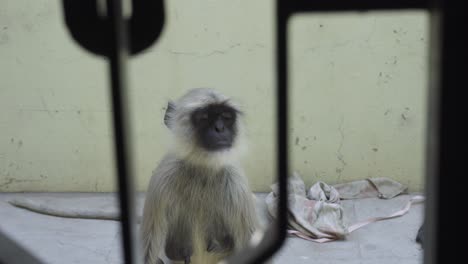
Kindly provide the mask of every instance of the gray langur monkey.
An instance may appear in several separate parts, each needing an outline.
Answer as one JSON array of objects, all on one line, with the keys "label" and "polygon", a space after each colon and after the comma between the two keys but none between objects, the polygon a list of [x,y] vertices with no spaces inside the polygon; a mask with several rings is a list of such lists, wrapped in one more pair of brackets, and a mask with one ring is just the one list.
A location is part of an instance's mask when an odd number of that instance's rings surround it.
[{"label": "gray langur monkey", "polygon": [[251,236],[258,227],[258,221],[255,209],[254,197],[248,186],[247,180],[238,161],[238,155],[242,149],[242,140],[244,132],[242,121],[242,111],[227,97],[213,89],[198,88],[191,90],[175,102],[169,102],[165,113],[164,122],[174,136],[173,145],[163,158],[153,173],[146,195],[141,226],[141,231],[145,264],[180,262],[185,263],[215,263],[248,245]]}]

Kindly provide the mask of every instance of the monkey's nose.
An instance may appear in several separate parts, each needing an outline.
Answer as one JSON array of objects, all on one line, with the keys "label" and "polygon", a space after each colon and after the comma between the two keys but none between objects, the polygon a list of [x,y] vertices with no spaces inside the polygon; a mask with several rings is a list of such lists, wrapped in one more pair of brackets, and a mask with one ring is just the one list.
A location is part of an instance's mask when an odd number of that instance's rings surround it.
[{"label": "monkey's nose", "polygon": [[215,131],[219,133],[224,132],[224,126],[223,122],[219,121],[218,120],[215,124]]},{"label": "monkey's nose", "polygon": [[216,133],[217,132],[219,133],[224,132],[224,126],[215,126]]}]

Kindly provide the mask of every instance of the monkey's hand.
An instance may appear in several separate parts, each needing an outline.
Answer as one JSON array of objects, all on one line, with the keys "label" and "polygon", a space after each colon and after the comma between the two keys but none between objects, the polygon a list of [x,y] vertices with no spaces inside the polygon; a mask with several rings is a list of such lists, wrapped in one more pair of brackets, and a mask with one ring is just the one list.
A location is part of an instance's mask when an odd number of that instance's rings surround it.
[{"label": "monkey's hand", "polygon": [[213,238],[214,239],[209,239],[207,243],[207,251],[210,252],[223,253],[228,252],[234,249],[234,242],[231,236],[227,235],[225,235],[219,239]]}]

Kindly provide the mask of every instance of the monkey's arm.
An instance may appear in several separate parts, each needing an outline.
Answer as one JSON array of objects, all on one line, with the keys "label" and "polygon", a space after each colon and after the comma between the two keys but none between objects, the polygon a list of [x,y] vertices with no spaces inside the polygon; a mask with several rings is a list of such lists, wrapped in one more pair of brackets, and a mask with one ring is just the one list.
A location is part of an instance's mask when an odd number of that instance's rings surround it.
[{"label": "monkey's arm", "polygon": [[236,213],[232,215],[232,211],[224,214],[230,216],[226,220],[231,231],[234,241],[234,247],[235,251],[242,249],[248,244],[254,232],[262,229],[256,209],[256,197],[251,191],[247,183],[247,180],[243,172],[239,169],[233,169],[229,171],[232,178],[236,179],[237,185],[231,186],[231,190],[226,193],[230,193],[232,204],[230,210],[234,210]]},{"label": "monkey's arm", "polygon": [[153,173],[149,183],[148,189],[146,193],[142,219],[140,228],[143,250],[145,264],[162,263],[161,258],[165,258],[164,248],[167,234],[167,222],[166,215],[167,201],[170,197],[171,192],[169,188],[171,177],[174,172],[171,166],[165,166],[163,165],[172,163],[168,161],[169,157],[166,156]]},{"label": "monkey's arm", "polygon": [[[157,194],[149,189],[146,197],[143,211],[143,215],[140,229],[145,263],[148,264],[157,263],[162,252],[163,242],[165,239],[165,228],[166,222],[163,216],[163,207]],[[153,186],[150,184],[150,188]]]}]

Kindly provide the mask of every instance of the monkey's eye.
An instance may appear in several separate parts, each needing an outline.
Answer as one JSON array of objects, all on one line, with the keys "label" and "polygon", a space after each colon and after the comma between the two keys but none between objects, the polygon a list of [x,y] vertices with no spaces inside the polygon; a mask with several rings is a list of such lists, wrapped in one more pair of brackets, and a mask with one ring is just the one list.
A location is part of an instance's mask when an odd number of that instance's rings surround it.
[{"label": "monkey's eye", "polygon": [[206,113],[202,113],[200,117],[200,119],[208,119],[208,114]]},{"label": "monkey's eye", "polygon": [[228,120],[233,118],[233,114],[229,112],[224,112],[220,115],[225,119],[229,119]]},{"label": "monkey's eye", "polygon": [[208,116],[209,117],[207,113],[201,112],[199,113],[197,113],[195,117],[198,121],[203,121],[208,120]]}]

